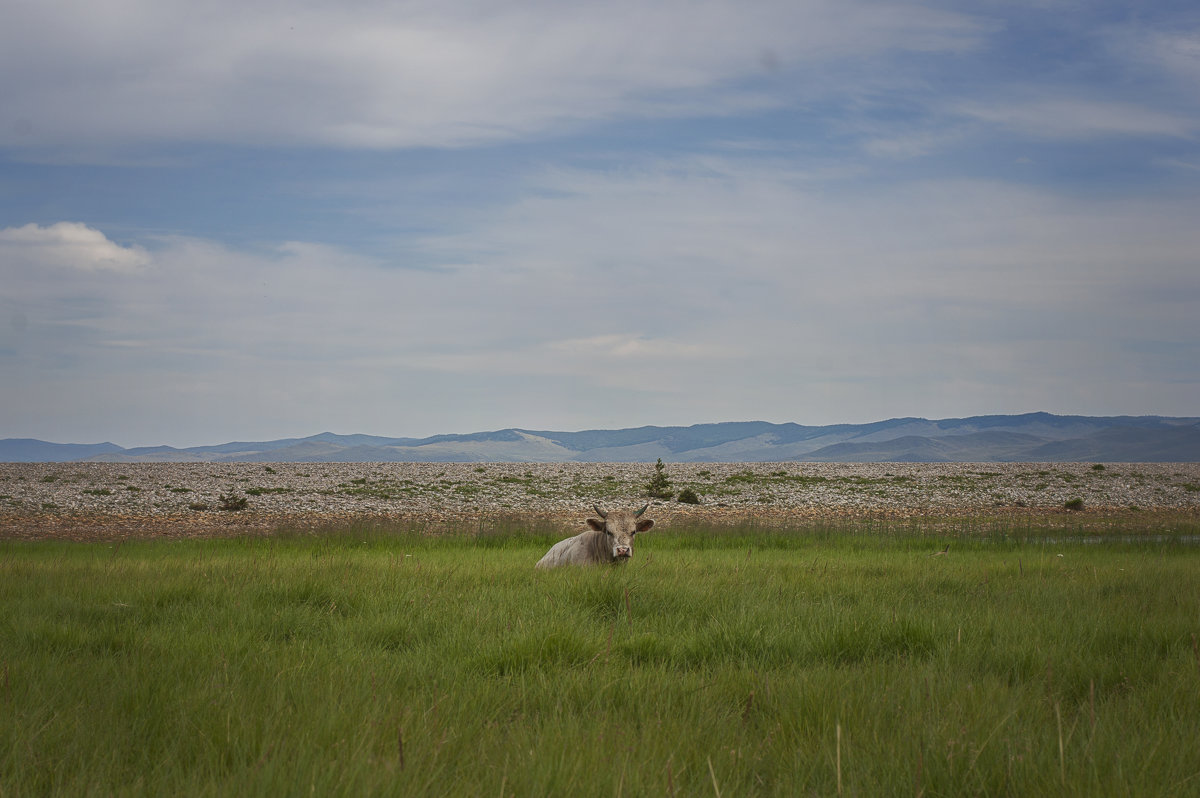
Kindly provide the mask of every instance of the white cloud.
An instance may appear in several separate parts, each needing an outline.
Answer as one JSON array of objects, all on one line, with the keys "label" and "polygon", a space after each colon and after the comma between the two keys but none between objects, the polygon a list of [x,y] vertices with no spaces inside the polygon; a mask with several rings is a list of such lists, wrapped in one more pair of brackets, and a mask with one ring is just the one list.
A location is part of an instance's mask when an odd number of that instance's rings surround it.
[{"label": "white cloud", "polygon": [[[680,356],[654,357],[651,370],[678,392],[718,404],[748,393],[764,404],[784,408],[787,393],[811,382],[826,383],[844,406],[861,406],[869,398],[842,393],[862,379],[872,384],[912,381],[920,391],[992,372],[988,387],[999,381],[1029,387],[1071,376],[1108,396],[1119,393],[1102,371],[1081,372],[1083,362],[1127,359],[1130,342],[1143,336],[1197,345],[1185,303],[1167,297],[1194,297],[1199,288],[1194,255],[1200,241],[1187,209],[1166,201],[1092,202],[986,182],[950,181],[840,193],[772,177],[768,170],[717,169],[711,162],[695,173],[676,164],[653,171],[609,176],[553,174],[546,188],[553,199],[531,198],[470,237],[473,246],[507,254],[497,266],[562,296],[579,298],[570,346],[610,354],[640,336],[655,334],[725,356],[695,366]],[[1068,343],[1092,353],[1091,358],[1055,360]],[[1148,297],[1145,285],[1172,285],[1162,296]],[[889,390],[876,405],[880,413],[900,395]],[[979,384],[977,399],[984,403],[987,390]],[[927,412],[910,396],[913,411]]]},{"label": "white cloud", "polygon": [[885,134],[866,139],[863,145],[863,150],[871,156],[894,159],[901,159],[922,157],[943,148],[947,145],[961,139],[962,135],[961,131],[948,129],[944,126],[937,130],[925,130],[913,132]]},{"label": "white cloud", "polygon": [[583,338],[573,338],[550,342],[550,349],[574,356],[620,360],[635,359],[661,359],[670,358],[699,359],[717,357],[728,357],[735,354],[725,347],[707,347],[685,342],[649,338],[633,334],[610,334]]},{"label": "white cloud", "polygon": [[0,143],[33,149],[55,146],[82,154],[106,145],[184,142],[294,143],[371,148],[467,145],[541,134],[578,123],[630,115],[712,115],[789,102],[792,97],[748,88],[744,82],[767,73],[788,72],[788,93],[824,94],[838,91],[824,65],[858,62],[894,51],[959,52],[974,47],[989,28],[973,18],[912,3],[836,2],[620,2],[612,4],[521,2],[500,4],[470,1],[395,5],[386,3],[275,5],[134,0],[73,0],[52,5],[29,3],[9,9],[0,37]]},{"label": "white cloud", "polygon": [[1193,98],[1195,86],[1200,79],[1200,29],[1195,28],[1194,23],[1190,25],[1173,24],[1170,28],[1133,24],[1109,27],[1105,35],[1110,51],[1119,59],[1135,69],[1147,70],[1177,81]]},{"label": "white cloud", "polygon": [[[502,427],[562,428],[760,418],[821,423],[910,413],[931,416],[1039,408],[1077,412],[1184,412],[1196,380],[1195,302],[1200,301],[1199,236],[1188,202],[1081,198],[981,181],[930,181],[885,187],[813,182],[768,160],[710,158],[643,162],[612,173],[548,170],[519,201],[468,228],[411,246],[435,261],[454,260],[455,268],[403,269],[329,245],[288,241],[268,250],[239,249],[182,236],[153,241],[147,267],[126,275],[76,270],[72,280],[7,259],[0,263],[11,332],[0,343],[6,377],[0,396],[14,434],[37,434],[33,418],[72,418],[66,396],[75,395],[99,417],[187,429],[195,442],[250,435],[281,436],[326,428],[406,435]],[[1145,405],[1146,386],[1158,380],[1158,405]]]},{"label": "white cloud", "polygon": [[1157,33],[1150,39],[1150,48],[1166,69],[1181,78],[1190,82],[1193,87],[1200,78],[1200,30]]},{"label": "white cloud", "polygon": [[1200,172],[1200,162],[1192,161],[1176,158],[1156,158],[1153,162],[1155,165],[1171,169],[1192,172]]},{"label": "white cloud", "polygon": [[107,271],[129,273],[145,268],[150,262],[148,254],[139,246],[122,246],[108,239],[105,234],[82,223],[70,222],[59,222],[43,227],[32,223],[0,230],[0,256],[11,263],[25,263],[36,267],[88,271]]},{"label": "white cloud", "polygon": [[1063,95],[1014,101],[999,100],[986,103],[966,102],[959,104],[954,110],[970,118],[1033,136],[1054,139],[1085,139],[1105,136],[1192,138],[1200,131],[1200,118],[1189,114],[1160,110],[1130,102],[1084,99],[1064,93]]}]

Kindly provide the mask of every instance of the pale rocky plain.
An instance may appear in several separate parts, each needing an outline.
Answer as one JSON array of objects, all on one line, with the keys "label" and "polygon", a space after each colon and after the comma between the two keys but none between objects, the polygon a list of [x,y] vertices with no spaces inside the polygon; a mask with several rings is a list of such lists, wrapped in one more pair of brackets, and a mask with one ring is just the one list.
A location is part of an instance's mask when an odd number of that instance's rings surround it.
[{"label": "pale rocky plain", "polygon": [[[888,519],[1061,514],[1076,517],[1166,513],[1200,519],[1200,463],[1060,463],[844,464],[778,463],[666,464],[673,497],[649,499],[646,489],[655,472],[650,464],[302,463],[212,464],[0,463],[0,539],[118,540],[267,534],[279,530],[330,530],[351,524],[408,525],[433,530],[475,522],[481,530],[491,522],[577,525],[592,513],[592,505],[635,507],[648,502],[661,530],[682,522],[803,524],[827,519]],[[678,501],[682,489],[691,489],[699,504]],[[243,509],[230,509],[229,499],[245,501]]]}]

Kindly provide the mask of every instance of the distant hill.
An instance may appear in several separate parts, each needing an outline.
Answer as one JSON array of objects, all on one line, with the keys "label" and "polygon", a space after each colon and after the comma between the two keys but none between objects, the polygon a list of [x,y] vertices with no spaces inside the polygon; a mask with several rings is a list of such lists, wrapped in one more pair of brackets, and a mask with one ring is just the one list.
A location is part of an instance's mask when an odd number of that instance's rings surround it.
[{"label": "distant hill", "polygon": [[0,462],[61,462],[85,460],[95,456],[120,454],[125,450],[115,444],[110,443],[90,444],[68,444],[50,443],[34,439],[11,439],[0,440]]},{"label": "distant hill", "polygon": [[469,434],[449,434],[417,439],[324,433],[309,437],[260,442],[237,442],[179,449],[165,446],[126,449],[114,444],[58,444],[29,439],[0,439],[0,462],[569,462],[653,462],[658,458],[672,462],[1200,462],[1200,418],[1061,416],[1043,413],[934,420],[903,417],[874,423],[818,426],[745,422],[569,432],[510,429]]}]

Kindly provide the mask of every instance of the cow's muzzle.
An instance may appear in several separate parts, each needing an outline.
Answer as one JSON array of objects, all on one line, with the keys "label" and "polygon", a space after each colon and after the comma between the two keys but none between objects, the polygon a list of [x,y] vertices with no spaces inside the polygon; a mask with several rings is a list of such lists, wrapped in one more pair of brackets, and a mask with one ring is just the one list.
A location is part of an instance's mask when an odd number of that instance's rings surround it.
[{"label": "cow's muzzle", "polygon": [[632,553],[632,548],[629,546],[617,546],[614,550],[614,556],[618,559],[627,559],[631,557]]}]

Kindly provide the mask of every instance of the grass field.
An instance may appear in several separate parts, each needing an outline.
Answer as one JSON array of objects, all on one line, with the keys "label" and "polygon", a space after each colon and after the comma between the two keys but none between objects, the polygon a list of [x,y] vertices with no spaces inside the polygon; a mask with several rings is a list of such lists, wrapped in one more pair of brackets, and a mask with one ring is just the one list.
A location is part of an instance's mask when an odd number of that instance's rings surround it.
[{"label": "grass field", "polygon": [[322,535],[118,544],[0,543],[0,795],[714,795],[1200,795],[1200,548],[1173,539],[1197,534],[1195,521],[1155,524],[1155,541],[1127,540],[1145,531],[1132,523],[1098,537],[1085,528],[975,529],[960,519],[953,524],[794,529],[688,528],[648,533],[628,567],[535,572],[531,567],[554,537],[548,530],[474,528],[434,539],[411,530],[346,529]]}]

